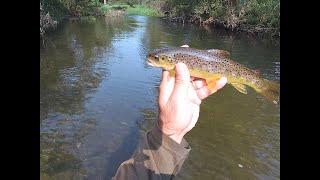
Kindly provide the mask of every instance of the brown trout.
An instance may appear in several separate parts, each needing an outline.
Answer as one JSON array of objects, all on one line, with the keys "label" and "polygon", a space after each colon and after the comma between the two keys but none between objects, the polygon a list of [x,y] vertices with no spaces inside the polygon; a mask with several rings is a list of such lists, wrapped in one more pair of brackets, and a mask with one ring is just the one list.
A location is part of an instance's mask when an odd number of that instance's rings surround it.
[{"label": "brown trout", "polygon": [[174,67],[176,63],[181,62],[185,63],[190,71],[190,75],[194,77],[205,79],[209,89],[211,89],[214,87],[217,80],[224,76],[228,79],[228,84],[230,84],[237,89],[241,93],[247,94],[246,86],[249,86],[269,100],[276,104],[278,103],[279,99],[280,84],[266,79],[262,78],[258,72],[259,71],[252,70],[236,62],[229,59],[230,53],[226,51],[217,49],[205,50],[200,50],[192,48],[186,47],[181,47],[177,48],[168,48],[156,50],[148,54],[147,59],[147,63],[152,66],[159,67],[169,71],[172,76],[174,73]]}]

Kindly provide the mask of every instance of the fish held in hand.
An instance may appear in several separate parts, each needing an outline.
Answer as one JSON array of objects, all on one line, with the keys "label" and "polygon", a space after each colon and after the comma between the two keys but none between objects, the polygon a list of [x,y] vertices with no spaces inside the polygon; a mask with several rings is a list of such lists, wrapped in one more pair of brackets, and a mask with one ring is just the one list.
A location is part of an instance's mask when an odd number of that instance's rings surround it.
[{"label": "fish held in hand", "polygon": [[217,81],[222,77],[226,77],[229,83],[240,92],[247,95],[247,85],[270,101],[276,104],[279,102],[280,88],[280,84],[263,78],[258,71],[250,69],[230,59],[230,53],[226,51],[217,49],[202,50],[186,47],[180,47],[178,48],[167,48],[156,50],[148,54],[147,59],[147,63],[152,66],[162,68],[169,71],[172,77],[174,74],[174,68],[175,64],[181,62],[187,65],[191,76],[205,79],[209,89],[212,90],[215,86]]}]

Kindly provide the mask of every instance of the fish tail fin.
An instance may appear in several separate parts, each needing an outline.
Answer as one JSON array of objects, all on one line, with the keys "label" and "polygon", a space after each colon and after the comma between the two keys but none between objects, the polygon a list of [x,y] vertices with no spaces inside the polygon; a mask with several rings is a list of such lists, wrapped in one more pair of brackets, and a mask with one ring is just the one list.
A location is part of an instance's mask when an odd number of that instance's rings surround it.
[{"label": "fish tail fin", "polygon": [[264,87],[261,92],[262,95],[267,99],[275,104],[278,104],[280,100],[279,101],[280,91],[280,84],[276,82],[264,79],[263,81]]}]

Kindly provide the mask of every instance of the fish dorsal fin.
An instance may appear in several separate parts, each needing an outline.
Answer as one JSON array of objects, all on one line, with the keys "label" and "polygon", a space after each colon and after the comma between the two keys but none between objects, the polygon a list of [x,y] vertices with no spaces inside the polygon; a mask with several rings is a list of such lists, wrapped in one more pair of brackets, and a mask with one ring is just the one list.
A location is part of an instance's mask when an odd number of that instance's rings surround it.
[{"label": "fish dorsal fin", "polygon": [[246,86],[244,84],[236,83],[231,83],[232,86],[240,92],[244,94],[247,94]]},{"label": "fish dorsal fin", "polygon": [[208,52],[218,56],[226,58],[230,56],[230,53],[228,51],[216,49],[210,49],[206,51]]}]

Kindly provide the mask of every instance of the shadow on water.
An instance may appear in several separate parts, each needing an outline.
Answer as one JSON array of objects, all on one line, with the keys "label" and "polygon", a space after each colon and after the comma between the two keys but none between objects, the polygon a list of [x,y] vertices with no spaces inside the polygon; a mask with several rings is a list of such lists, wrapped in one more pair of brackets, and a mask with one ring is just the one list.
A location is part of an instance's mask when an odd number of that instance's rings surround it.
[{"label": "shadow on water", "polygon": [[[106,171],[107,176],[106,179],[111,179],[115,175],[118,168],[121,164],[130,158],[134,155],[134,162],[141,164],[135,167],[137,168],[131,170],[131,172],[137,173],[139,175],[138,179],[162,179],[167,180],[175,178],[173,175],[159,172],[156,173],[155,170],[150,169],[144,165],[144,161],[148,160],[149,162],[152,158],[143,152],[158,150],[162,143],[158,144],[154,143],[154,144],[147,145],[144,143],[145,134],[153,127],[157,117],[157,110],[150,108],[145,109],[141,109],[142,118],[137,119],[136,122],[139,130],[132,128],[128,134],[124,139],[120,147],[113,152],[108,160],[107,173]],[[159,142],[162,142],[162,137],[159,137]],[[148,136],[148,140],[152,137]]]},{"label": "shadow on water", "polygon": [[132,155],[134,151],[135,150],[140,137],[138,132],[137,129],[133,128],[131,128],[126,136],[124,137],[122,142],[120,146],[113,152],[112,152],[107,160],[108,163],[106,169],[106,179],[111,179],[115,174],[117,170],[121,163],[129,159]]},{"label": "shadow on water", "polygon": [[132,157],[133,154],[137,147],[139,141],[143,138],[145,133],[151,129],[157,116],[157,114],[155,110],[150,108],[146,108],[148,109],[141,109],[140,112],[142,116],[134,121],[137,123],[138,128],[130,128],[129,133],[122,139],[124,139],[120,147],[110,154],[110,156],[107,161],[108,163],[106,170],[106,179],[111,179],[115,174],[117,170],[121,163],[127,160]]}]

